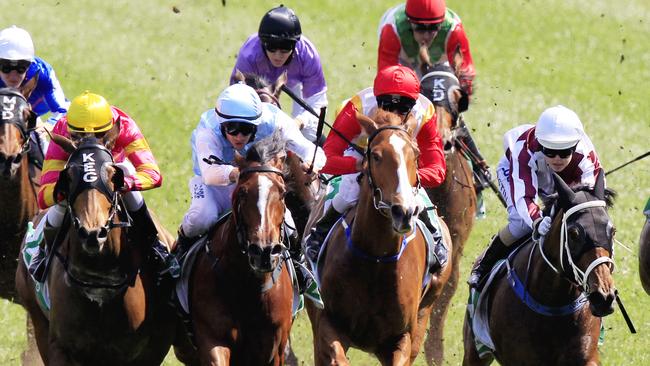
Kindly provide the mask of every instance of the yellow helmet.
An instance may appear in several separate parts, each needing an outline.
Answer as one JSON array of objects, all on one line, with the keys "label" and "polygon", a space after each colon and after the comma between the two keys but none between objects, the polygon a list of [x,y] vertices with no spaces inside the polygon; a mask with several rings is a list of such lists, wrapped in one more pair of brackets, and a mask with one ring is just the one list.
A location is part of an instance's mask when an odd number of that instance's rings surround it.
[{"label": "yellow helmet", "polygon": [[67,124],[70,132],[91,133],[98,133],[107,131],[113,127],[113,117],[110,105],[105,98],[99,95],[85,91],[84,93],[74,98],[70,105],[67,115]]}]

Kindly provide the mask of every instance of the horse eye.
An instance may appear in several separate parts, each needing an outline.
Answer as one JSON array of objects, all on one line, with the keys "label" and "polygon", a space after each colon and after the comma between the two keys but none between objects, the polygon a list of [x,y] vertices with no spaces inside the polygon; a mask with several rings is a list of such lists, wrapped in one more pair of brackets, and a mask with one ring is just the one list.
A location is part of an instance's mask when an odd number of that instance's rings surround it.
[{"label": "horse eye", "polygon": [[568,233],[570,240],[575,241],[579,240],[580,238],[580,229],[576,227],[573,227],[568,230]]},{"label": "horse eye", "polygon": [[381,155],[379,153],[373,152],[372,153],[372,157],[374,161],[379,162],[381,159]]}]

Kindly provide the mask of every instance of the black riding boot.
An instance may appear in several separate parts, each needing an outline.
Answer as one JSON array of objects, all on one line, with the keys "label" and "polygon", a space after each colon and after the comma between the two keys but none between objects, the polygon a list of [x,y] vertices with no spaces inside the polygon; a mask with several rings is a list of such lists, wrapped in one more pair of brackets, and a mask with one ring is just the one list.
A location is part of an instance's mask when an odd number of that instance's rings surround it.
[{"label": "black riding boot", "polygon": [[488,187],[492,177],[488,165],[477,146],[472,136],[468,127],[463,120],[459,129],[458,136],[462,142],[468,149],[470,153],[475,159],[471,159],[473,169],[475,178],[475,188],[478,195],[483,189]]},{"label": "black riding boot", "polygon": [[287,230],[286,234],[289,242],[289,253],[295,271],[299,289],[299,292],[312,301],[318,308],[323,309],[324,305],[321,298],[318,286],[313,274],[306,264],[306,259],[302,252],[302,249],[298,240],[298,236],[295,231],[290,234]]},{"label": "black riding boot", "polygon": [[507,246],[503,243],[498,234],[493,237],[489,246],[477,260],[475,263],[468,281],[469,286],[475,288],[480,291],[482,288],[484,282],[484,278],[491,270],[498,260],[506,258],[510,252],[516,248],[516,245]]},{"label": "black riding boot", "polygon": [[32,164],[40,170],[42,170],[44,158],[44,151],[42,151],[40,140],[40,136],[35,131],[30,134],[29,143],[28,159],[31,165]]},{"label": "black riding boot", "polygon": [[[47,264],[46,262],[48,251],[50,251],[54,243],[54,241],[59,230],[59,228],[53,227],[46,223],[43,232],[43,239],[41,243],[39,243],[39,249],[36,258],[32,259],[33,266],[29,266],[28,270],[34,279],[38,282],[44,282],[47,274]],[[43,221],[48,218],[43,217]]]},{"label": "black riding boot", "polygon": [[316,264],[322,243],[332,227],[338,220],[342,214],[337,211],[333,206],[330,206],[324,214],[318,221],[312,229],[309,236],[305,239],[305,253],[312,265]]},{"label": "black riding boot", "polygon": [[436,263],[432,263],[430,268],[430,272],[433,273],[437,272],[441,267],[445,265],[448,259],[448,255],[447,248],[444,246],[443,241],[442,233],[433,225],[431,221],[427,210],[426,209],[418,214],[418,219],[422,221],[430,232],[434,240],[434,255]]},{"label": "black riding boot", "polygon": [[173,250],[173,254],[180,260],[189,250],[198,239],[200,236],[189,237],[185,234],[181,224],[178,229],[177,234],[176,244]]}]

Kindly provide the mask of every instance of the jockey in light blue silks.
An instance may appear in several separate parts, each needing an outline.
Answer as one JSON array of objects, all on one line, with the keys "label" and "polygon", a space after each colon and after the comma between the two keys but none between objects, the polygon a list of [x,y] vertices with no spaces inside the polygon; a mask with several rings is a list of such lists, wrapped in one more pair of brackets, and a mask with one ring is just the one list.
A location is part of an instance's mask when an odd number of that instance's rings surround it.
[{"label": "jockey in light blue silks", "polygon": [[[191,204],[185,215],[179,231],[178,244],[181,250],[187,249],[198,237],[206,233],[222,214],[231,209],[231,199],[239,174],[239,169],[233,165],[236,151],[243,156],[253,143],[278,131],[287,143],[287,148],[306,162],[311,162],[315,153],[314,172],[318,172],[324,166],[326,159],[323,151],[305,138],[291,118],[272,104],[263,103],[254,89],[242,83],[229,86],[218,97],[216,107],[203,113],[197,127],[193,132],[191,140],[194,176],[189,181]],[[293,258],[293,262],[296,266],[300,287],[306,296],[322,306],[316,283],[308,269],[303,264],[304,260],[302,254],[298,253],[299,258]],[[292,215],[287,211],[284,216],[287,223],[293,223]],[[207,161],[217,159],[221,162],[217,165]]]},{"label": "jockey in light blue silks", "polygon": [[35,88],[28,97],[32,110],[39,116],[51,113],[45,125],[41,124],[40,133],[32,133],[30,139],[30,161],[41,167],[48,144],[47,135],[43,128],[51,130],[58,119],[67,113],[70,102],[66,99],[60,84],[52,67],[42,59],[35,56],[33,42],[27,30],[15,26],[0,30],[0,87],[13,87],[21,90],[30,81],[35,80]]}]

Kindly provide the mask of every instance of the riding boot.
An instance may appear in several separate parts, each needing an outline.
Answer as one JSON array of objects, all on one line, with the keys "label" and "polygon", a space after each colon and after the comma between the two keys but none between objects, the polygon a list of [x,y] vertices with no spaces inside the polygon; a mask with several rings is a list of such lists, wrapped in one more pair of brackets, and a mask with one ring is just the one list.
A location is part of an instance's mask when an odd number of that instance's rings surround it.
[{"label": "riding boot", "polygon": [[318,221],[312,229],[305,241],[305,253],[313,268],[315,268],[322,243],[333,226],[339,219],[342,215],[331,205],[324,214]]},{"label": "riding boot", "polygon": [[475,288],[479,291],[482,289],[485,277],[492,269],[496,262],[507,257],[510,252],[516,248],[516,245],[506,246],[497,233],[492,239],[488,247],[475,263],[468,281],[470,287]]},{"label": "riding boot", "polygon": [[434,242],[434,248],[433,252],[434,256],[434,263],[431,263],[429,270],[430,270],[430,273],[436,273],[440,269],[447,263],[448,257],[448,252],[446,247],[444,246],[443,241],[442,233],[435,227],[431,221],[427,209],[421,211],[418,216],[418,219],[423,222],[429,231],[432,235]]},{"label": "riding boot", "polygon": [[40,170],[42,170],[45,150],[44,152],[41,141],[42,137],[35,131],[30,134],[29,142],[28,159],[31,165],[35,166]]},{"label": "riding boot", "polygon": [[43,229],[43,240],[39,244],[39,249],[36,255],[32,260],[28,270],[34,279],[38,282],[44,282],[47,274],[47,260],[48,252],[53,245],[59,228],[49,226],[51,225],[46,224]]},{"label": "riding boot", "polygon": [[468,127],[462,119],[461,121],[461,125],[459,129],[458,136],[464,145],[468,148],[469,152],[473,157],[471,160],[472,164],[472,168],[475,173],[475,188],[478,194],[485,188],[487,188],[492,178],[488,165],[477,146],[472,136]]},{"label": "riding boot", "polygon": [[178,229],[177,234],[176,244],[173,250],[173,254],[181,261],[184,256],[190,249],[200,236],[196,236],[190,237],[186,235],[181,225]]}]

